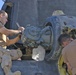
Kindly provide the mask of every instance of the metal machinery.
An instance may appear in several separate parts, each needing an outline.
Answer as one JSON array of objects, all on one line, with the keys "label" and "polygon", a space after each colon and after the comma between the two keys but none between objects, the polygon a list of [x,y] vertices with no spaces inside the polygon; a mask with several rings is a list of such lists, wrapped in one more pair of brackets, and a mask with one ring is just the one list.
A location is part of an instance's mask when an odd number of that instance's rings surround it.
[{"label": "metal machinery", "polygon": [[29,26],[31,25],[26,26],[26,28],[24,32],[23,31],[22,39],[21,39],[23,44],[25,47],[29,47],[34,48],[39,46],[37,45],[40,45],[44,47],[46,51],[47,50],[51,50],[50,51],[45,57],[45,59],[49,61],[50,60],[58,60],[59,56],[61,51],[59,46],[58,41],[57,41],[60,34],[66,33],[71,34],[69,35],[73,38],[75,38],[76,34],[76,24],[75,26],[76,22],[76,17],[70,16],[72,17],[63,15],[61,16],[54,16],[47,18],[43,28],[41,28],[34,26]]},{"label": "metal machinery", "polygon": [[[43,61],[44,62],[47,64],[49,61],[50,67],[53,65],[55,66],[51,67],[53,68],[51,71],[51,68],[49,73],[50,74],[45,74],[41,73],[36,75],[59,75],[57,63],[58,63],[58,60],[61,53],[61,48],[58,43],[58,41],[57,41],[60,34],[67,33],[73,38],[75,39],[76,37],[76,17],[70,16],[60,15],[62,16],[52,16],[46,19],[46,22],[44,23],[44,27],[41,28],[39,27],[27,25],[29,26],[26,26],[26,28],[22,35],[22,38],[21,39],[24,46],[25,47],[28,49],[28,48],[31,49],[36,48],[40,45],[44,48],[46,52],[47,52],[48,49],[49,51],[50,52],[45,54],[45,57]],[[49,68],[47,67],[46,67],[47,69]]]},{"label": "metal machinery", "polygon": [[[59,16],[60,15],[55,16],[55,14],[52,16],[47,18],[46,21],[43,20],[48,16],[50,16],[55,9],[65,9],[65,14],[71,15],[75,15],[75,9],[72,8],[75,8],[75,0],[72,0],[70,3],[69,0],[63,1],[63,0],[59,2],[60,1],[56,1],[56,0],[52,2],[51,0],[31,0],[33,1],[29,0],[2,0],[5,1],[5,5],[3,6],[3,10],[5,10],[8,14],[8,21],[9,21],[6,25],[7,28],[14,28],[18,27],[14,24],[16,24],[16,22],[20,22],[18,23],[21,24],[25,26],[25,30],[22,34],[21,40],[22,42],[22,44],[17,44],[17,47],[20,47],[22,49],[23,53],[22,60],[20,61],[13,61],[12,71],[20,70],[22,74],[23,75],[63,75],[65,74],[60,74],[58,68],[58,60],[60,56],[61,52],[61,48],[58,43],[58,41],[57,41],[60,34],[67,33],[75,39],[76,37],[76,17],[63,15]],[[43,47],[45,51],[45,55],[43,60],[41,62],[40,60],[36,61],[37,60],[32,59],[33,51],[33,49],[38,48],[40,45],[43,50]],[[2,70],[0,67],[0,75],[4,75]],[[43,27],[41,27],[38,25],[35,24],[41,24],[43,23],[41,22],[46,22],[42,25],[41,26]],[[31,25],[27,25],[28,23],[33,24]],[[71,8],[70,5],[73,5]],[[69,13],[68,10],[71,10]],[[21,19],[22,17],[22,21]],[[56,4],[58,5],[55,5]],[[31,10],[32,9],[34,10]],[[39,23],[38,22],[39,20]],[[11,24],[13,25],[10,25]],[[32,26],[33,25],[35,26]]]},{"label": "metal machinery", "polygon": [[[58,41],[57,41],[60,34],[66,33],[71,34],[69,35],[75,39],[76,37],[76,17],[70,16],[60,15],[62,16],[52,16],[47,18],[43,26],[45,27],[41,27],[31,26],[30,25],[26,26],[26,28],[24,32],[22,32],[22,35],[21,40],[23,44],[23,45],[26,49],[27,53],[22,56],[26,56],[24,57],[28,59],[26,60],[27,59],[20,61],[13,61],[13,65],[12,69],[13,71],[18,70],[20,70],[22,73],[22,75],[60,75],[58,69],[58,60],[61,53],[61,48],[58,43]],[[43,47],[45,50],[45,55],[44,60],[40,61],[32,60],[34,59],[29,60],[27,57],[27,56],[31,56],[32,54],[32,52],[29,53],[29,51],[32,51],[33,49],[38,47],[39,45]],[[0,73],[2,74],[0,75],[4,75],[2,73],[2,71]],[[0,67],[0,71],[2,69]]]}]

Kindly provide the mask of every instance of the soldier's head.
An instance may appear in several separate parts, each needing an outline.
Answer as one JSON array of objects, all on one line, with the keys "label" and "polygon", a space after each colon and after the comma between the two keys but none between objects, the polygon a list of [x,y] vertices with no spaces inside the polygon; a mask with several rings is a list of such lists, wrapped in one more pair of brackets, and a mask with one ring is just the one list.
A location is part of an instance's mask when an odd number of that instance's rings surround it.
[{"label": "soldier's head", "polygon": [[3,26],[7,21],[8,15],[5,11],[1,10],[0,11],[0,22],[2,22]]},{"label": "soldier's head", "polygon": [[58,39],[58,43],[63,47],[64,47],[70,43],[73,39],[71,38],[69,34],[61,34]]}]

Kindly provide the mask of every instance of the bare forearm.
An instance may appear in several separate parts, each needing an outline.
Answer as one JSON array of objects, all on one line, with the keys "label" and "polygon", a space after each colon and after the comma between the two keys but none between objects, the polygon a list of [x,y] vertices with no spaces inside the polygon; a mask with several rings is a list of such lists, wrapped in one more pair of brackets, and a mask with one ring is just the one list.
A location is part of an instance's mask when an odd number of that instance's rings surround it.
[{"label": "bare forearm", "polygon": [[12,35],[17,34],[21,32],[21,30],[10,30],[10,33],[7,34]]},{"label": "bare forearm", "polygon": [[8,35],[12,35],[17,34],[21,32],[20,30],[8,30],[6,31],[5,32],[5,33],[8,37]]},{"label": "bare forearm", "polygon": [[21,30],[16,30],[8,29],[4,27],[0,29],[0,32],[3,34],[8,35],[6,36],[11,35],[17,34],[21,32]]},{"label": "bare forearm", "polygon": [[20,40],[20,37],[18,35],[17,37],[8,41],[7,41],[6,45],[8,46],[14,44]]}]

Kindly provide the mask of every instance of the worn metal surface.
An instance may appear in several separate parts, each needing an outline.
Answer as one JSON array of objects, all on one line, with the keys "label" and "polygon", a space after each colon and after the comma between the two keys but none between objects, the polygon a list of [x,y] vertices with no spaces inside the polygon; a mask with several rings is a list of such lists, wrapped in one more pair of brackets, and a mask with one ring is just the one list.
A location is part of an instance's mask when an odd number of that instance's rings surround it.
[{"label": "worn metal surface", "polygon": [[[14,5],[11,7],[9,7],[7,8],[8,5],[5,3],[2,9],[4,10],[8,10],[10,12],[8,12],[10,16],[10,20],[9,18],[10,22],[10,28],[17,28],[16,23],[17,22],[19,22],[19,24],[25,27],[28,23],[29,24],[37,26],[43,26],[43,22],[44,23],[46,18],[52,15],[52,14],[55,10],[59,10],[59,9],[63,11],[66,15],[76,16],[76,0],[6,0],[8,4],[8,2],[10,2]],[[69,11],[71,12],[68,12]]]},{"label": "worn metal surface", "polygon": [[[22,75],[59,75],[57,68],[57,63],[53,61],[49,63],[48,63],[45,61],[41,61],[27,60],[23,60],[21,61],[14,61],[13,63],[12,70],[13,72],[18,70],[22,72]],[[3,75],[3,72],[0,66],[0,75]]]}]

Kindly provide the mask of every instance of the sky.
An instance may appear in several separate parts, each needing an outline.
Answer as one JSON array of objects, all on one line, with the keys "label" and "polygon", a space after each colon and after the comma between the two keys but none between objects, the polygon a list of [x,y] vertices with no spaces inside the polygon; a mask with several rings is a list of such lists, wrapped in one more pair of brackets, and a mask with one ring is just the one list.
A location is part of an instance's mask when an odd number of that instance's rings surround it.
[{"label": "sky", "polygon": [[1,0],[0,0],[0,9],[1,11],[2,5],[5,3]]}]

